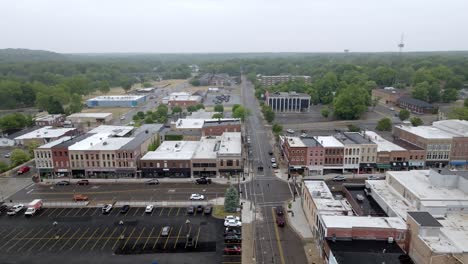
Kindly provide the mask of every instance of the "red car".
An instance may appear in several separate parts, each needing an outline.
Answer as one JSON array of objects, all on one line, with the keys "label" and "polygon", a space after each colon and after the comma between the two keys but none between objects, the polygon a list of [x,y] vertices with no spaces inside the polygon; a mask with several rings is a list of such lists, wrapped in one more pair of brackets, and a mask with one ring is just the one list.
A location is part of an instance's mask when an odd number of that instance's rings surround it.
[{"label": "red car", "polygon": [[227,245],[224,249],[224,254],[229,255],[237,255],[241,254],[241,248],[240,246],[232,245]]},{"label": "red car", "polygon": [[285,223],[283,208],[281,207],[277,207],[275,208],[276,216],[276,222],[279,227],[284,227]]},{"label": "red car", "polygon": [[18,175],[23,174],[24,174],[30,171],[30,167],[28,166],[24,166],[20,168],[17,172]]}]

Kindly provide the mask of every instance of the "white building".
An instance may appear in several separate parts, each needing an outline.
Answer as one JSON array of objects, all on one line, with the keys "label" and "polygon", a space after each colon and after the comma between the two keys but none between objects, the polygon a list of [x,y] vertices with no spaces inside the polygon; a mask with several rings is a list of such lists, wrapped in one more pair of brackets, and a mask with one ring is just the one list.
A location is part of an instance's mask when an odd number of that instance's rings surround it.
[{"label": "white building", "polygon": [[27,145],[33,143],[41,145],[58,139],[64,136],[71,136],[76,132],[76,128],[55,128],[51,126],[46,126],[41,128],[25,134],[15,138],[15,144]]}]

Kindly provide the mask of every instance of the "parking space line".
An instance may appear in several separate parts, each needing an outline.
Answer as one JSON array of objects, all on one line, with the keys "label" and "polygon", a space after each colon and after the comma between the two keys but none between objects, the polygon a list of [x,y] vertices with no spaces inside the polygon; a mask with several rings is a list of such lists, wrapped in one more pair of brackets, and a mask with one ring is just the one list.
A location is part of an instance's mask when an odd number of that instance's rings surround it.
[{"label": "parking space line", "polygon": [[78,211],[72,216],[77,216],[80,211],[81,213],[82,208],[78,208]]},{"label": "parking space line", "polygon": [[176,248],[178,240],[179,240],[180,235],[182,228],[182,224],[180,228],[179,229],[179,230],[176,240],[174,244],[174,250]]},{"label": "parking space line", "polygon": [[107,231],[108,229],[108,228],[107,226],[101,235],[96,241],[93,245],[90,250],[93,251],[91,250],[95,250],[94,249],[97,244],[102,238]]},{"label": "parking space line", "polygon": [[51,217],[54,213],[57,209],[58,211],[58,208],[53,208],[52,210],[48,215],[48,217]]},{"label": "parking space line", "polygon": [[151,216],[153,216],[153,213],[158,209],[154,208],[153,209],[151,213]]},{"label": "parking space line", "polygon": [[56,241],[49,249],[50,252],[60,240],[68,234],[71,229],[72,228],[68,228],[68,230],[61,236],[59,236],[59,237]]},{"label": "parking space line", "polygon": [[56,216],[56,217],[60,216],[60,215],[63,211],[67,209],[68,208],[63,208],[63,209],[59,211],[59,212]]},{"label": "parking space line", "polygon": [[151,237],[152,234],[154,230],[154,227],[152,227],[152,229],[150,233],[145,242],[143,249],[144,250],[146,246],[148,241]]},{"label": "parking space line", "polygon": [[177,216],[178,216],[181,208],[180,206],[177,211],[176,217]]},{"label": "parking space line", "polygon": [[94,236],[99,229],[99,227],[90,235],[92,236],[89,236],[85,243],[84,243],[80,249],[80,251],[84,249],[87,244]]},{"label": "parking space line", "polygon": [[31,229],[28,233],[23,236],[22,237],[22,238],[17,239],[17,241],[11,246],[7,249],[7,253],[8,252],[21,241],[25,238],[27,238],[30,233],[34,231],[34,229]]},{"label": "parking space line", "polygon": [[75,235],[79,232],[81,228],[78,228],[69,239],[67,239],[60,249],[60,251],[64,249],[64,248],[67,244],[67,243],[73,239]]},{"label": "parking space line", "polygon": [[114,228],[113,232],[111,234],[107,239],[106,241],[101,248],[102,251],[106,245],[112,237],[117,230],[119,228]]},{"label": "parking space line", "polygon": [[162,209],[159,215],[160,216],[161,216],[164,210],[164,207],[162,207]]},{"label": "parking space line", "polygon": [[[50,238],[46,240],[46,242],[42,244],[42,245],[39,249],[39,251],[43,251],[42,250],[46,244],[47,244],[53,239],[55,239],[55,236],[51,236]],[[60,228],[54,233],[56,233],[60,232],[61,228]],[[55,229],[54,227],[53,229]],[[45,237],[44,239],[46,239]]]},{"label": "parking space line", "polygon": [[136,229],[136,228],[135,226],[126,240],[123,246],[122,247],[123,250],[126,246],[126,245],[132,236],[134,232]]},{"label": "parking space line", "polygon": [[36,243],[33,244],[28,250],[28,251],[32,251],[32,250],[37,244],[41,242],[41,240],[45,238],[52,230],[52,228],[50,228],[46,233],[37,239]]},{"label": "parking space line", "polygon": [[8,229],[4,229],[6,230],[2,230],[0,233],[0,237],[3,237],[3,234],[9,232],[7,231],[11,231]]},{"label": "parking space line", "polygon": [[[189,225],[189,230],[187,234],[190,235],[191,233],[192,225]],[[188,248],[187,247],[188,240],[186,238],[186,242],[184,248]]]},{"label": "parking space line", "polygon": [[[173,228],[171,227],[167,238],[163,248],[165,249],[169,239],[171,236]],[[159,240],[159,235],[158,238]],[[161,230],[162,232],[162,229]],[[156,243],[155,244],[156,246]],[[154,249],[154,246],[153,247]]]},{"label": "parking space line", "polygon": [[91,208],[89,207],[90,208],[86,208],[86,209],[81,216],[85,216]]},{"label": "parking space line", "polygon": [[84,236],[89,230],[89,229],[88,227],[85,231],[78,239],[69,250],[72,250]]},{"label": "parking space line", "polygon": [[30,238],[21,245],[22,246],[18,248],[17,251],[18,252],[27,244],[31,241],[35,239],[37,235],[41,233],[42,232],[44,228],[42,228],[38,231],[40,232],[38,232],[34,235],[32,236],[34,237]]},{"label": "parking space line", "polygon": [[124,229],[117,238],[113,246],[112,245],[112,250],[114,250],[116,245],[122,236],[122,234],[123,236],[125,232],[127,227],[124,227]]},{"label": "parking space line", "polygon": [[146,208],[144,208],[142,212],[141,216],[144,216],[146,212]]},{"label": "parking space line", "polygon": [[[9,238],[8,239],[1,247],[0,245],[0,249],[1,249],[7,245],[10,241],[23,231],[19,231],[21,232],[15,234],[13,237]],[[10,232],[6,237],[7,237],[12,234],[16,231],[16,228]]]},{"label": "parking space line", "polygon": [[146,228],[147,227],[143,227],[143,228],[140,234],[134,244],[132,248],[133,249],[134,249],[141,237],[143,233]]},{"label": "parking space line", "polygon": [[95,209],[91,215],[92,216],[94,216],[97,211],[99,211],[99,208],[95,208]]},{"label": "parking space line", "polygon": [[167,215],[168,216],[170,216],[171,212],[173,208],[171,207],[169,210],[169,211]]},{"label": "parking space line", "polygon": [[198,243],[199,237],[201,226],[199,226],[198,229],[197,236],[195,244],[194,248],[195,247],[196,248]]}]

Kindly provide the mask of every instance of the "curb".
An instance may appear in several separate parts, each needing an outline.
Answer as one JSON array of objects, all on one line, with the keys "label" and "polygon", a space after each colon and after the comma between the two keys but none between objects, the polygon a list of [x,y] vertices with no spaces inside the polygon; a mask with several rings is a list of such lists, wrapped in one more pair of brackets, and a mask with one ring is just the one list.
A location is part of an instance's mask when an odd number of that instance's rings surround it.
[{"label": "curb", "polygon": [[[298,230],[294,225],[288,224],[288,226],[292,228],[295,233],[299,236],[304,243],[310,242],[314,242],[313,237],[307,238],[304,237]],[[291,214],[289,214],[290,209],[287,209],[288,214],[287,215],[288,222],[290,222],[292,217]],[[288,208],[288,203],[292,201],[293,200],[289,200],[285,202],[285,208]]]}]

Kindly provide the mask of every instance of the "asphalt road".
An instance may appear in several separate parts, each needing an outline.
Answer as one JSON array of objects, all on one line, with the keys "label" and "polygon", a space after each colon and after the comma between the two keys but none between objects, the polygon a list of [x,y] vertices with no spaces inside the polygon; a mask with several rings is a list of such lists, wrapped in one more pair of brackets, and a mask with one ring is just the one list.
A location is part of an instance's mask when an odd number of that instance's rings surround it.
[{"label": "asphalt road", "polygon": [[39,197],[47,202],[56,201],[71,201],[74,194],[83,194],[88,196],[90,201],[182,201],[188,201],[191,194],[196,193],[203,194],[206,200],[213,199],[224,196],[226,185],[217,184],[203,185],[197,185],[193,183],[161,183],[158,185],[134,184],[93,184],[85,186],[72,185],[64,186],[49,185],[51,186],[37,185],[22,189],[9,198],[14,201],[29,201]]},{"label": "asphalt road", "polygon": [[267,128],[264,126],[258,103],[255,98],[253,85],[247,81],[245,77],[242,77],[242,100],[245,107],[251,110],[252,115],[248,117],[245,123],[246,129],[246,134],[250,136],[251,140],[252,152],[251,157],[254,163],[254,168],[263,163],[264,171],[260,174],[255,171],[254,180],[248,183],[243,186],[245,192],[248,199],[252,200],[256,209],[254,225],[255,248],[256,256],[256,263],[279,263],[283,264],[288,263],[307,263],[303,245],[300,238],[291,228],[287,226],[283,228],[277,229],[274,222],[273,211],[273,207],[280,206],[286,201],[292,199],[291,187],[286,183],[276,178],[273,173],[270,167],[270,157],[268,153],[274,146],[271,145]]}]

